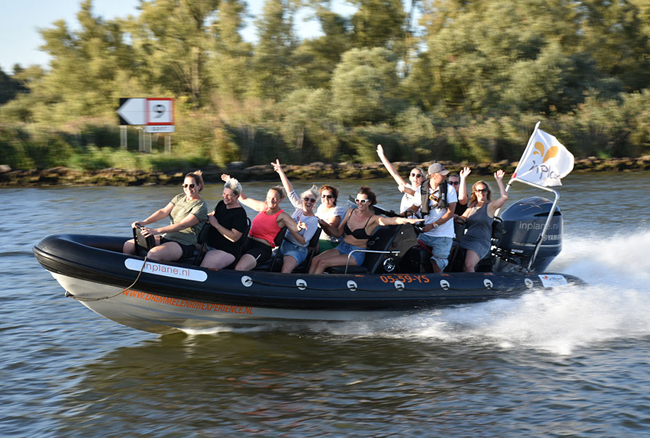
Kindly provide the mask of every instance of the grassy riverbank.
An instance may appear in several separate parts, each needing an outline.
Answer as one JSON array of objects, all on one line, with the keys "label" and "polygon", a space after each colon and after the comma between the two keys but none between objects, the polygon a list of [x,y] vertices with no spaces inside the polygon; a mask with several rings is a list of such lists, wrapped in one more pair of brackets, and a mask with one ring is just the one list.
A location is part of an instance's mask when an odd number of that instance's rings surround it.
[{"label": "grassy riverbank", "polygon": [[[43,170],[13,170],[6,167],[0,169],[0,187],[86,186],[117,186],[168,185],[181,184],[184,174],[195,169],[191,168],[164,171],[127,170],[116,168],[108,168],[99,170],[83,171],[60,167]],[[318,181],[344,179],[369,179],[390,177],[388,173],[380,162],[369,164],[360,164],[342,163],[332,164],[314,163],[302,166],[290,165],[283,166],[288,176],[293,180]],[[607,159],[591,158],[576,160],[573,172],[633,172],[650,171],[650,155],[639,158]],[[214,167],[202,167],[205,181],[209,183],[219,182],[222,173],[227,173],[243,181],[275,181],[279,179],[270,164],[247,167],[232,165],[226,168]],[[505,170],[507,174],[512,174],[518,162],[503,161],[498,163],[458,163],[442,161],[453,173],[468,165],[475,175],[488,175],[499,169]],[[396,162],[395,166],[401,174],[406,175],[412,167],[420,166],[426,169],[430,163]]]}]

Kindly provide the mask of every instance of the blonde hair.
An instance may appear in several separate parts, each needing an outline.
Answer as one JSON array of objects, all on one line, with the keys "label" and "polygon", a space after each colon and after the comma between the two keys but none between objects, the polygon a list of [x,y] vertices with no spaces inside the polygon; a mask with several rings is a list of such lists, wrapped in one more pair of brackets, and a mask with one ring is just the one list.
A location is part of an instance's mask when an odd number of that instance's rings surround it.
[{"label": "blonde hair", "polygon": [[317,186],[313,185],[311,185],[313,186],[309,189],[302,192],[301,197],[305,197],[304,196],[309,194],[313,195],[316,201],[317,202],[319,198],[319,192]]}]

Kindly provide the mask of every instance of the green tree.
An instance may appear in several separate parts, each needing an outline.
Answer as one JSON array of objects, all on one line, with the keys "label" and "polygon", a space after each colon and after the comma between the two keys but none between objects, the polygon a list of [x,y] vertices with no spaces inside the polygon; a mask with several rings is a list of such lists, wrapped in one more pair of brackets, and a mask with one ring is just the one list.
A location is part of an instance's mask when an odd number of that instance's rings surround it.
[{"label": "green tree", "polygon": [[214,26],[214,36],[215,40],[214,51],[210,62],[210,66],[216,88],[220,96],[240,98],[244,96],[249,87],[249,73],[251,66],[253,48],[251,44],[243,41],[240,32],[244,25],[244,15],[247,7],[242,0],[222,0],[219,7],[219,14]]},{"label": "green tree", "polygon": [[400,110],[399,91],[399,80],[397,74],[397,58],[388,50],[384,48],[375,48],[371,49],[353,49],[345,53],[341,62],[337,67],[332,78],[333,106],[333,112],[341,122],[348,124],[369,123],[379,122],[389,118]]},{"label": "green tree", "polygon": [[316,16],[321,25],[324,35],[316,38],[304,40],[294,52],[294,64],[292,68],[296,88],[329,88],[332,75],[342,56],[345,52],[352,48],[351,33],[349,29],[350,25],[349,20],[333,12],[322,5],[317,5]]},{"label": "green tree", "polygon": [[21,82],[14,77],[7,75],[0,67],[0,105],[14,99],[18,93],[26,92],[26,89]]},{"label": "green tree", "polygon": [[413,75],[408,80],[406,88],[411,91],[411,96],[426,107],[444,106],[450,111],[481,113],[494,113],[495,109],[499,111],[553,111],[559,108],[564,111],[570,110],[583,101],[585,91],[592,88],[597,92],[609,93],[616,88],[616,81],[608,81],[590,52],[580,49],[583,39],[580,28],[582,7],[577,3],[552,0],[542,3],[535,0],[488,2],[463,2],[450,0],[432,3],[427,12],[428,28],[427,45],[428,51],[420,57]]},{"label": "green tree", "polygon": [[141,64],[138,71],[150,88],[158,87],[168,91],[179,97],[184,96],[189,99],[193,107],[199,107],[203,102],[205,92],[211,85],[208,80],[210,76],[207,71],[208,52],[213,46],[212,25],[216,17],[219,0],[153,0],[141,2],[141,13],[132,26],[132,36]]},{"label": "green tree", "polygon": [[626,91],[636,91],[646,88],[650,85],[650,54],[649,35],[643,32],[648,23],[642,21],[641,16],[648,16],[647,5],[645,10],[640,10],[633,2],[624,0],[617,1],[603,0],[582,0],[581,17],[582,49],[592,55],[601,71],[606,75],[619,80],[624,84]]},{"label": "green tree", "polygon": [[338,142],[337,133],[338,125],[334,119],[330,116],[332,99],[330,91],[323,89],[300,89],[292,92],[282,101],[283,117],[280,123],[280,132],[295,160],[302,163],[315,161],[316,157],[324,157],[329,160],[336,158]]},{"label": "green tree", "polygon": [[350,0],[350,3],[358,7],[357,11],[352,17],[351,21],[353,28],[353,39],[355,48],[364,48],[383,47],[392,50],[402,50],[405,33],[406,15],[403,7],[402,0]]},{"label": "green tree", "polygon": [[29,85],[32,90],[47,109],[43,108],[38,112],[37,119],[54,122],[58,118],[74,116],[98,116],[114,111],[114,106],[117,99],[115,83],[116,73],[121,70],[129,70],[132,66],[131,47],[124,42],[124,32],[120,21],[105,21],[100,17],[92,15],[92,0],[85,0],[81,5],[81,9],[77,16],[80,26],[80,30],[72,32],[63,20],[55,22],[53,28],[40,30],[45,42],[41,48],[51,56],[50,71],[41,80]]},{"label": "green tree", "polygon": [[294,35],[293,20],[298,6],[293,0],[266,0],[262,16],[257,19],[256,23],[259,39],[253,60],[253,71],[252,86],[250,92],[253,97],[269,98],[278,101],[288,92],[292,89],[291,76],[291,68],[293,64],[293,55],[297,45],[297,41]]}]

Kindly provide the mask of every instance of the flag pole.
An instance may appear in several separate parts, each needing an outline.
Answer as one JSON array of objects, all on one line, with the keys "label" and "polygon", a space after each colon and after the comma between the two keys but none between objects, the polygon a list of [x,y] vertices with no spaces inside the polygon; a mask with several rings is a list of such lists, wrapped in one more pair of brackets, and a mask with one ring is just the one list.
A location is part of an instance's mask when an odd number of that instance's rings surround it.
[{"label": "flag pole", "polygon": [[544,186],[532,183],[528,181],[522,180],[516,180],[521,183],[547,191],[553,193],[555,196],[555,198],[550,211],[543,228],[538,237],[535,247],[534,253],[529,262],[527,269],[530,272],[533,264],[537,256],[551,221],[556,209],[560,196],[559,192],[554,189],[549,188]]},{"label": "flag pole", "polygon": [[[534,130],[529,139],[526,147],[523,154],[522,153],[522,158],[523,158],[527,151],[532,147],[532,143],[534,140],[536,133],[538,130],[541,123],[541,121],[538,121],[535,126]],[[507,193],[509,189],[512,184],[514,178],[513,176],[517,174],[517,172],[519,169],[519,165],[521,165],[521,158],[520,160],[517,167],[514,172],[507,184],[505,189],[506,193]]]},{"label": "flag pole", "polygon": [[[527,151],[532,147],[532,143],[536,133],[542,121],[538,121],[535,126],[534,130],[529,139],[526,147],[522,155],[522,159]],[[521,158],[514,172],[511,177],[505,188],[506,195],[507,194],[511,186],[514,179],[513,175],[516,175],[518,169],[521,164]],[[495,217],[499,217],[500,212],[500,208],[495,211]]]}]

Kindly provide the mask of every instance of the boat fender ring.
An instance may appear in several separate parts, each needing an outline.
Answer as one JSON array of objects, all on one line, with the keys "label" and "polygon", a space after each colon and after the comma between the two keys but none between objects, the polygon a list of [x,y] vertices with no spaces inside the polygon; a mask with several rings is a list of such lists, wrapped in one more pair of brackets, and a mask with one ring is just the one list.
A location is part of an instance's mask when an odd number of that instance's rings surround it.
[{"label": "boat fender ring", "polygon": [[403,291],[405,287],[403,282],[398,280],[399,281],[395,281],[394,284],[395,288],[400,291]]},{"label": "boat fender ring", "polygon": [[440,285],[442,289],[447,290],[450,288],[450,283],[448,281],[443,279],[444,280],[440,280]]},{"label": "boat fender ring", "polygon": [[251,277],[247,276],[243,276],[241,279],[242,284],[246,287],[250,287],[253,285],[253,281]]},{"label": "boat fender ring", "polygon": [[357,283],[351,280],[350,279],[347,283],[347,286],[350,291],[356,291],[357,287]]},{"label": "boat fender ring", "polygon": [[296,282],[296,286],[297,286],[299,290],[305,290],[307,286],[307,282],[303,279],[297,279]]},{"label": "boat fender ring", "polygon": [[493,287],[493,283],[492,281],[488,279],[484,279],[483,283],[486,288],[488,289],[492,289]]},{"label": "boat fender ring", "polygon": [[534,284],[532,280],[529,278],[525,278],[524,282],[528,289],[529,287],[529,289],[533,288]]}]

